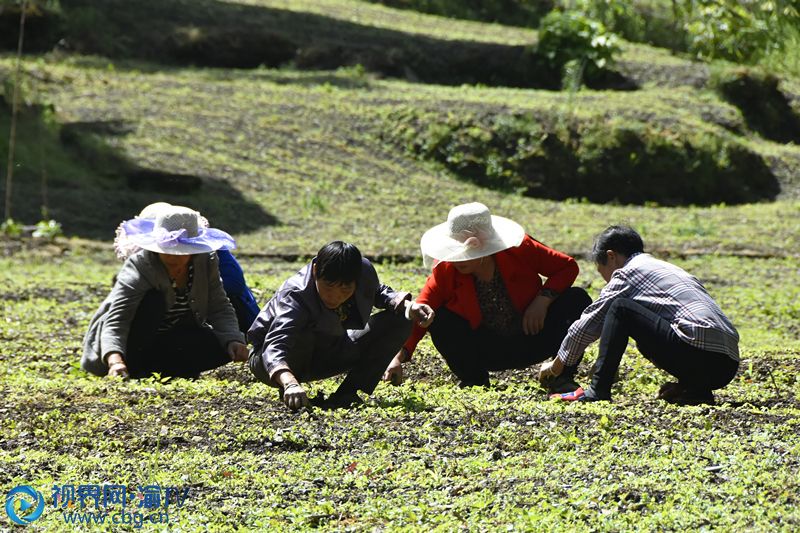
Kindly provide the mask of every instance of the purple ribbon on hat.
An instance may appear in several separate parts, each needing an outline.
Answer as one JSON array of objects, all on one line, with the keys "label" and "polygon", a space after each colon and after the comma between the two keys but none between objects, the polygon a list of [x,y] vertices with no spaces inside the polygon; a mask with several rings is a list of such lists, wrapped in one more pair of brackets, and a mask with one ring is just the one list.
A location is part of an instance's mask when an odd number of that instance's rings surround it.
[{"label": "purple ribbon on hat", "polygon": [[163,228],[156,228],[154,219],[136,218],[123,222],[120,230],[131,244],[140,246],[155,245],[167,249],[182,245],[189,245],[206,247],[210,250],[224,249],[230,250],[236,247],[234,238],[224,231],[212,228],[199,228],[197,236],[189,237],[185,229],[181,229],[174,231],[169,231]]}]

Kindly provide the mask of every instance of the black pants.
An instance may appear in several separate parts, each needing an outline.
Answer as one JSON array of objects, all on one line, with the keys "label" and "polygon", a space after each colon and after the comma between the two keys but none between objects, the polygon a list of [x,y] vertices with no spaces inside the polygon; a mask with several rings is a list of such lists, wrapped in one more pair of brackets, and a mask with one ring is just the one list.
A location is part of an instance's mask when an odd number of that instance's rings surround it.
[{"label": "black pants", "polygon": [[727,385],[734,377],[738,369],[738,362],[721,353],[703,350],[692,346],[682,340],[671,327],[669,322],[631,299],[619,298],[612,303],[607,313],[601,335],[598,355],[590,392],[596,398],[609,399],[612,382],[630,338],[635,340],[640,353],[659,368],[677,378],[680,384],[688,390],[699,393],[706,393]]},{"label": "black pants", "polygon": [[132,378],[145,378],[156,372],[163,377],[196,377],[203,371],[219,367],[232,361],[210,328],[198,326],[178,326],[166,332],[157,332],[165,312],[164,294],[151,289],[144,297],[137,310],[130,329],[126,348],[125,361]]},{"label": "black pants", "polygon": [[572,287],[568,289],[553,302],[548,310],[543,329],[538,334],[532,335],[519,334],[510,336],[502,336],[482,326],[473,330],[467,320],[444,307],[437,308],[435,318],[429,329],[434,346],[444,358],[450,369],[461,381],[463,385],[483,385],[488,383],[488,372],[515,368],[522,369],[556,355],[569,327],[592,301],[583,288]]},{"label": "black pants", "polygon": [[[299,382],[306,382],[328,378],[347,372],[347,375],[337,390],[337,394],[352,394],[359,390],[369,394],[373,392],[386,368],[410,334],[412,325],[410,321],[389,311],[382,311],[370,317],[364,329],[358,330],[347,330],[346,334],[336,336],[309,332],[299,338],[286,359],[286,363]],[[251,371],[262,382],[274,386],[266,371],[261,354],[252,353],[249,362]]]}]

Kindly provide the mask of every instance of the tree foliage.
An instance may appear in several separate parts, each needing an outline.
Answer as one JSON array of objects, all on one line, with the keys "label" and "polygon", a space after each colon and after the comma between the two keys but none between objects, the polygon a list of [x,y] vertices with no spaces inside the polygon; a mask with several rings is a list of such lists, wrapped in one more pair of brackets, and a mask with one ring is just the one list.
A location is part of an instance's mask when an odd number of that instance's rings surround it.
[{"label": "tree foliage", "polygon": [[797,28],[800,23],[800,13],[796,0],[686,0],[676,4],[676,15],[681,18],[688,40],[688,49],[699,58],[710,59],[721,58],[741,62],[753,62],[773,51],[782,49],[787,41],[783,38],[793,28]]}]

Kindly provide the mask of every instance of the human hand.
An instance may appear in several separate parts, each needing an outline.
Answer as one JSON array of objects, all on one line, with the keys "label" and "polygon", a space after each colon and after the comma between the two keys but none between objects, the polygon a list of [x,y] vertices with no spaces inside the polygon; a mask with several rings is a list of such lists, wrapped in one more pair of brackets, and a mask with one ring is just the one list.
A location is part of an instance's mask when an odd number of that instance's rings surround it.
[{"label": "human hand", "polygon": [[410,300],[407,304],[406,315],[409,320],[423,328],[427,328],[433,321],[435,314],[434,310],[428,304],[420,304]]},{"label": "human hand", "polygon": [[522,322],[523,332],[527,335],[532,335],[537,334],[543,329],[545,320],[549,306],[552,301],[551,299],[543,296],[537,296],[528,306],[524,313]]},{"label": "human hand", "polygon": [[383,381],[389,381],[391,384],[396,386],[402,384],[403,378],[402,362],[406,359],[406,353],[405,348],[401,348],[397,355],[393,359],[388,366],[382,377]]},{"label": "human hand", "polygon": [[293,383],[284,387],[283,396],[283,400],[285,405],[292,410],[295,411],[303,407],[308,407],[310,403],[305,390],[299,383]]},{"label": "human hand", "polygon": [[543,384],[547,381],[558,376],[562,373],[564,366],[562,361],[557,357],[552,360],[544,363],[539,367],[538,381]]},{"label": "human hand", "polygon": [[107,357],[108,371],[107,375],[110,377],[119,377],[123,379],[129,379],[129,371],[120,353],[112,353]]},{"label": "human hand", "polygon": [[247,361],[249,357],[249,353],[247,348],[244,344],[237,341],[233,341],[228,344],[227,350],[228,354],[233,362],[242,362]]}]

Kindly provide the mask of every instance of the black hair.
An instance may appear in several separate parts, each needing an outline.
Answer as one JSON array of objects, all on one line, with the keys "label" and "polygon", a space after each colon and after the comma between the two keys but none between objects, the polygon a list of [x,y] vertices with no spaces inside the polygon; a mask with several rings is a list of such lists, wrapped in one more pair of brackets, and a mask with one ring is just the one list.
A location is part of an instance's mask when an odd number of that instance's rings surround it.
[{"label": "black hair", "polygon": [[348,283],[357,281],[361,274],[362,262],[362,255],[356,246],[342,241],[332,241],[321,248],[317,254],[315,262],[316,268],[316,278],[335,283]]},{"label": "black hair", "polygon": [[644,245],[641,237],[632,227],[625,225],[615,225],[607,228],[595,238],[594,244],[590,255],[592,260],[597,264],[605,265],[607,262],[607,251],[612,250],[617,253],[629,257],[636,253],[644,252]]}]

